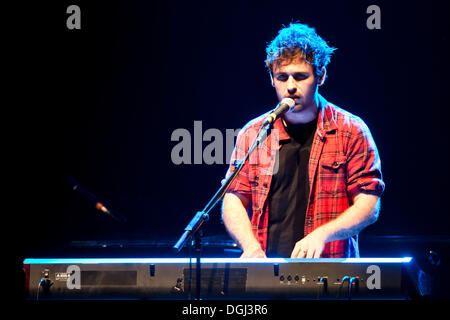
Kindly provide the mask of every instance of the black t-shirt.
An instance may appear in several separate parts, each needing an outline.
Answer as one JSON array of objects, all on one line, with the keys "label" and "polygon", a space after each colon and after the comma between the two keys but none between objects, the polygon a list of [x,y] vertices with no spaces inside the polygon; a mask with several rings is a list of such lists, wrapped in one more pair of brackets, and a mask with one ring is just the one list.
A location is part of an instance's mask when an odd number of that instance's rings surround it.
[{"label": "black t-shirt", "polygon": [[290,135],[290,139],[279,141],[282,145],[278,155],[278,171],[273,175],[268,197],[269,211],[268,238],[266,255],[269,257],[285,257],[289,258],[296,242],[303,238],[305,218],[309,194],[308,171],[308,165],[312,143],[317,123],[317,118],[306,124],[295,125],[289,124],[285,125],[286,132]]}]

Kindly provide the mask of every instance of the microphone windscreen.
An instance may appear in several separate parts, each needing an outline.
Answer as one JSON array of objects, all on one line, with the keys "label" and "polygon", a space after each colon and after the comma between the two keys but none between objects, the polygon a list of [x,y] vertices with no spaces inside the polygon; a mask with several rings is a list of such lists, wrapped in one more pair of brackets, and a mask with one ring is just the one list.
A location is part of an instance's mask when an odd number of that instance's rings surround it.
[{"label": "microphone windscreen", "polygon": [[294,107],[295,103],[295,101],[291,98],[286,98],[282,99],[282,100],[280,104],[282,105],[283,104],[287,104],[289,107],[290,108]]}]

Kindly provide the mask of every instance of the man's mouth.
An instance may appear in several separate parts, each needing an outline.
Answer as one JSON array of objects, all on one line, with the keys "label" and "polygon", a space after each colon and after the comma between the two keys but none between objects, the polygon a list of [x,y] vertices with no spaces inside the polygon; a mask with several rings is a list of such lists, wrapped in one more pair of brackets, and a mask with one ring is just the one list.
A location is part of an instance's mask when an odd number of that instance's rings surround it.
[{"label": "man's mouth", "polygon": [[294,100],[296,104],[298,104],[301,98],[299,97],[301,96],[294,95],[292,96],[288,96],[288,98],[290,98]]},{"label": "man's mouth", "polygon": [[290,108],[289,112],[295,112],[293,113],[299,112],[303,110],[303,105],[299,102],[301,101],[301,97],[296,95],[287,96],[287,97],[293,99],[295,101],[295,105],[291,108]]}]

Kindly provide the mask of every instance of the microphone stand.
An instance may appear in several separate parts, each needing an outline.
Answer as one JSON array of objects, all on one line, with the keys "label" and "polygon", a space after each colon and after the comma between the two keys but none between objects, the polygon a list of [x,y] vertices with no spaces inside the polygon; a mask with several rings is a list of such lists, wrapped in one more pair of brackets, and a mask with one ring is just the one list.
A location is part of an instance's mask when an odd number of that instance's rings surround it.
[{"label": "microphone stand", "polygon": [[[172,248],[177,253],[181,251],[188,239],[191,239],[191,247],[194,248],[196,257],[196,300],[200,300],[201,294],[201,261],[200,263],[201,255],[201,236],[198,232],[204,223],[209,220],[209,213],[218,203],[224,196],[232,182],[233,182],[248,160],[250,156],[263,139],[271,128],[271,123],[264,122],[258,131],[256,138],[252,145],[249,149],[243,160],[236,160],[234,165],[235,169],[203,209],[203,210],[196,213],[184,230],[183,234]],[[189,279],[190,283],[189,288],[191,288],[192,279]],[[193,274],[191,270],[189,274]]]}]

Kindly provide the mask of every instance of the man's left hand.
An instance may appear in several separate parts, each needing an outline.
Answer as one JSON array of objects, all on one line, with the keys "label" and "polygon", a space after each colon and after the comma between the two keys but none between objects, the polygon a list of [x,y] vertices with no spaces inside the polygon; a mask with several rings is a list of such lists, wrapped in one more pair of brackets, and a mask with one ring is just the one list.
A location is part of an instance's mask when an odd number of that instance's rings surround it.
[{"label": "man's left hand", "polygon": [[315,230],[299,241],[295,245],[290,258],[319,258],[324,248],[326,241],[326,236],[324,231],[319,228]]}]

